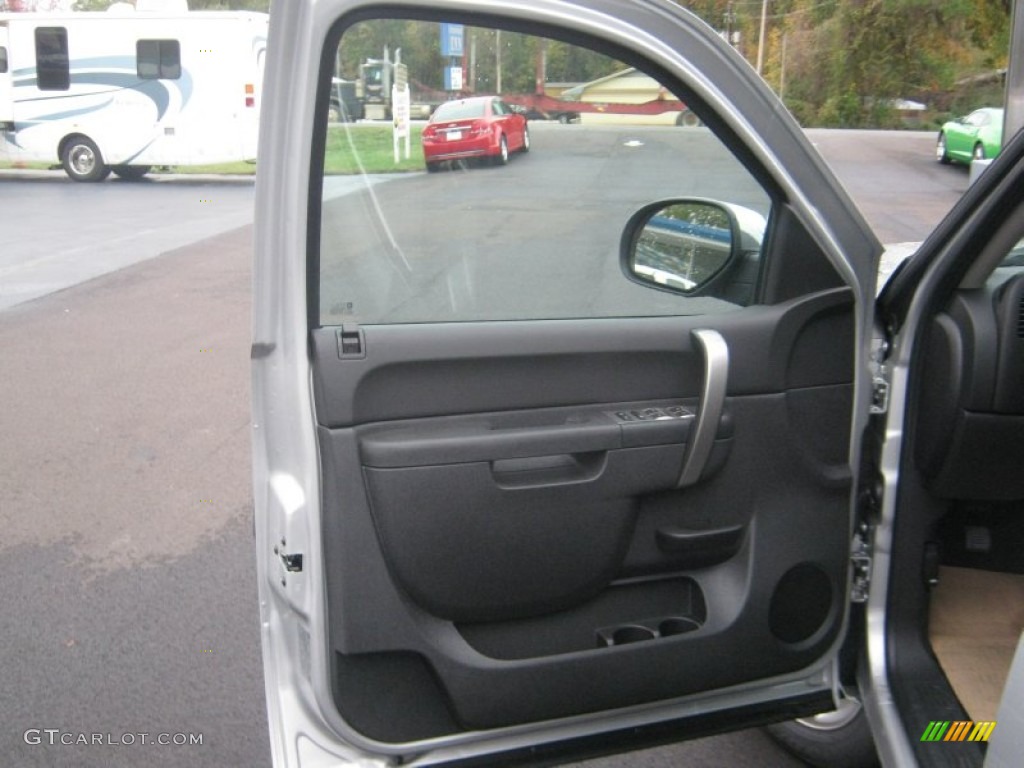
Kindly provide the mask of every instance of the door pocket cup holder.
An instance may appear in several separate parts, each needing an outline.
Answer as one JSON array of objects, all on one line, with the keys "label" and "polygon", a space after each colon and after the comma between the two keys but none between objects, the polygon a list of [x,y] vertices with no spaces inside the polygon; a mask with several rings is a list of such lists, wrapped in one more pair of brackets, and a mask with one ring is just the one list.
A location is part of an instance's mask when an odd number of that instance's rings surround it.
[{"label": "door pocket cup holder", "polygon": [[662,638],[667,638],[691,632],[700,628],[700,622],[684,617],[668,617],[666,618],[644,620],[621,625],[597,629],[597,647],[602,648],[618,646]]}]

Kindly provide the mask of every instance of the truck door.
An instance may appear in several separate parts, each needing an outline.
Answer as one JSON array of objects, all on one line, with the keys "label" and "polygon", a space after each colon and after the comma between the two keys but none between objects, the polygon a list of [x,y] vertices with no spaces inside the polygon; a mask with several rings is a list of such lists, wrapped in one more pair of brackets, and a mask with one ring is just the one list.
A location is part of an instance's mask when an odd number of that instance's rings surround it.
[{"label": "truck door", "polygon": [[12,69],[10,60],[9,33],[8,26],[4,22],[0,27],[0,124],[7,123],[13,123],[14,118],[13,99],[13,86]]},{"label": "truck door", "polygon": [[[879,245],[795,124],[752,70],[706,25],[673,3],[644,0],[521,0],[517,4],[310,0],[304,12],[273,17],[257,196],[253,365],[254,493],[271,741],[277,766],[348,761],[360,765],[555,762],[610,740],[670,738],[828,709],[849,591],[850,531],[859,437],[867,411],[865,352]],[[572,82],[612,81],[641,70],[694,110],[708,127],[691,131],[643,123],[643,115],[531,126],[531,148],[494,169],[483,116],[444,122],[444,167],[378,180],[368,147],[377,126],[328,126],[329,91],[339,55],[353,71],[373,47],[400,48],[411,79],[440,84],[441,29],[462,24],[466,40],[506,42],[505,82],[512,83],[511,56],[558,50]],[[338,177],[339,147],[360,158],[362,181]],[[498,69],[479,56],[478,88]]]}]

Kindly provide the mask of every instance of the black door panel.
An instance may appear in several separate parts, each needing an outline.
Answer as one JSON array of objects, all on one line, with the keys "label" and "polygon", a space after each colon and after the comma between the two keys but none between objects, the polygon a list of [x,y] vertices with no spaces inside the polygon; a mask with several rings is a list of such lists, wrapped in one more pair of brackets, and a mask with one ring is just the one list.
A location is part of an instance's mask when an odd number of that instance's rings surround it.
[{"label": "black door panel", "polygon": [[642,490],[676,474],[684,453],[679,448],[613,450],[605,454],[599,478],[589,482],[510,489],[497,483],[487,462],[401,470],[366,470],[370,500],[382,547],[396,579],[418,604],[436,616],[459,621],[483,621],[540,615],[577,605],[595,595],[615,578],[630,542]]},{"label": "black door panel", "polygon": [[[851,481],[845,458],[852,396],[852,304],[847,291],[831,291],[776,307],[756,307],[722,316],[361,327],[364,357],[340,358],[337,328],[312,333],[323,481],[323,515],[336,701],[347,721],[378,741],[399,742],[463,730],[504,726],[638,704],[798,670],[816,661],[834,642],[842,622]],[[689,332],[712,326],[729,347],[728,394],[710,458],[698,483],[681,489],[678,483],[699,408],[704,361]]]}]

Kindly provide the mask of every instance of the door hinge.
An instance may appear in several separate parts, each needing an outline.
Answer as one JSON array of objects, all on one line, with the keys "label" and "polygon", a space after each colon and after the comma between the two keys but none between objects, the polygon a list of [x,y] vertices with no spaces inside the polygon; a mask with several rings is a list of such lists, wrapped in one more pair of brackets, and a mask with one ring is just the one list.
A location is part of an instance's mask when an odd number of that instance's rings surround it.
[{"label": "door hinge", "polygon": [[890,344],[886,339],[879,337],[872,338],[870,358],[872,381],[872,399],[869,411],[871,415],[886,414],[889,406],[890,392],[889,373],[886,363],[890,348]]},{"label": "door hinge", "polygon": [[885,414],[888,410],[889,400],[889,383],[883,376],[874,376],[872,383],[872,400],[869,412],[873,415]]},{"label": "door hinge", "polygon": [[850,598],[852,603],[865,603],[868,598],[871,579],[873,562],[871,544],[871,527],[863,524],[853,538],[850,557],[851,565],[851,589]]},{"label": "door hinge", "polygon": [[273,549],[274,554],[280,557],[285,571],[295,573],[302,572],[303,568],[303,555],[300,553],[287,553],[281,550],[286,543],[282,538],[281,546],[275,546]]}]

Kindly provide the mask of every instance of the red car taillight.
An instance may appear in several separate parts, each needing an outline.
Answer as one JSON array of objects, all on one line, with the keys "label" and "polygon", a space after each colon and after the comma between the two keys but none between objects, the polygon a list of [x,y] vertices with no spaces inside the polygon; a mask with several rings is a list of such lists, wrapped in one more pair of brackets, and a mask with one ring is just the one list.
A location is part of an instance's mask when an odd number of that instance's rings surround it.
[{"label": "red car taillight", "polygon": [[470,129],[470,133],[478,136],[487,135],[490,131],[490,125],[485,121],[476,121]]}]

